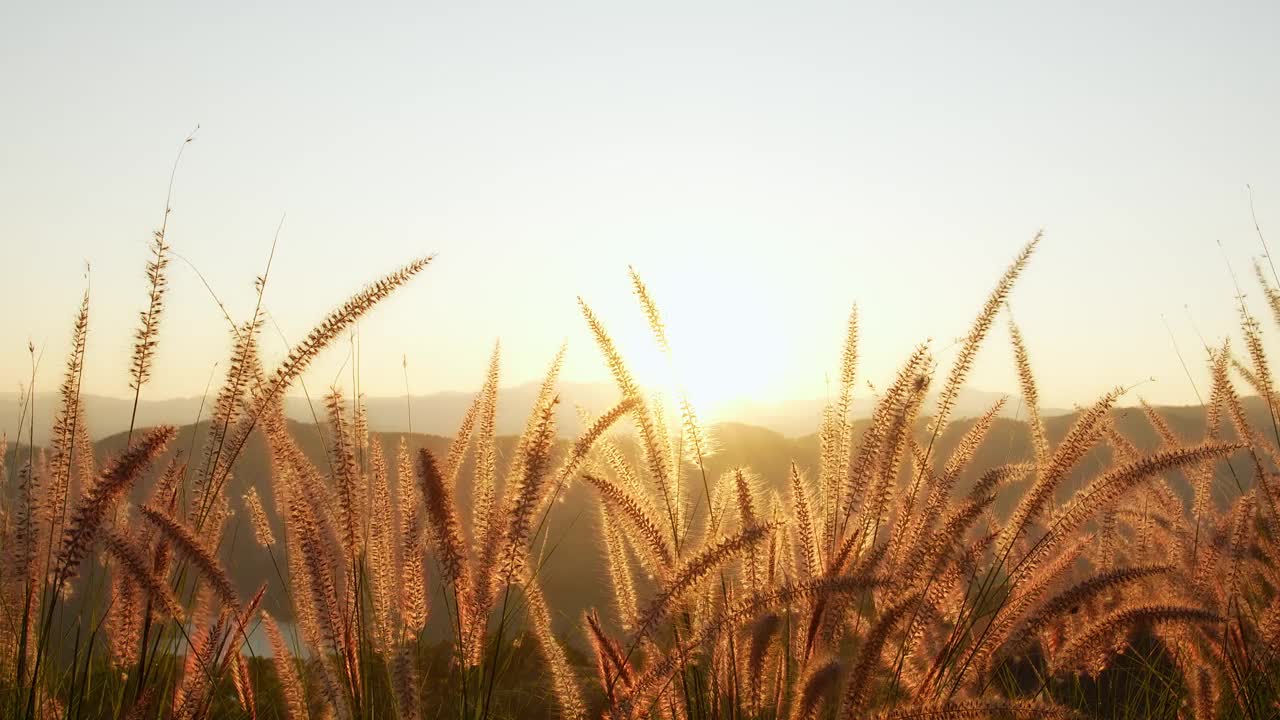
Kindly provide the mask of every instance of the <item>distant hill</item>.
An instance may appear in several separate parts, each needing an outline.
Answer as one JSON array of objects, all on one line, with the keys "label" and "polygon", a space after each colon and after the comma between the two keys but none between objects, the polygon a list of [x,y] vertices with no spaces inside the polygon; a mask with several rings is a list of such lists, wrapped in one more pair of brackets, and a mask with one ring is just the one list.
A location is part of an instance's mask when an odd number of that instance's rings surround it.
[{"label": "distant hill", "polygon": [[[553,511],[549,547],[555,548],[543,572],[544,588],[555,614],[557,628],[576,636],[582,610],[591,607],[604,608],[608,595],[598,527],[598,500],[590,487],[580,483],[571,485]],[[784,501],[790,495],[785,481],[792,461],[812,480],[817,467],[818,441],[814,433],[792,438],[771,429],[742,423],[727,423],[709,428],[717,451],[704,462],[710,481],[736,466],[748,466],[758,477],[763,501],[776,492]],[[272,498],[265,443],[256,433],[241,454],[227,492],[236,518],[228,524],[220,554],[242,593],[249,594],[265,581],[269,586],[266,608],[281,617],[290,617],[270,555],[252,542],[241,497],[249,486],[256,486],[263,498]],[[960,478],[956,492],[963,492],[981,471],[1000,464],[1028,460],[1032,454],[1026,423],[1010,419],[999,419],[965,475]],[[1159,441],[1140,410],[1122,409],[1112,412],[1119,429],[1142,450],[1154,449]],[[1197,407],[1169,407],[1160,410],[1173,428],[1190,441],[1198,440],[1203,433],[1204,409]],[[1105,447],[1088,454],[1059,492],[1059,500],[1064,499],[1110,460]],[[306,453],[323,469],[327,466],[316,425],[293,422],[291,430]],[[973,421],[954,421],[938,438],[934,452],[945,458]],[[183,427],[172,448],[186,454],[203,438],[208,425]],[[417,433],[405,436],[410,448],[428,447],[443,454],[450,440],[440,435]],[[467,460],[458,489],[458,502],[469,527],[471,495],[471,459]],[[681,482],[692,504],[701,497],[701,473],[687,465]],[[1045,420],[1051,443],[1063,438],[1076,416],[1068,414]],[[1265,406],[1256,398],[1248,398],[1245,407],[1256,427],[1270,427]],[[1022,488],[1007,487],[997,502],[997,514],[1007,514]],[[97,453],[102,457],[123,447],[123,436],[117,434],[96,443]],[[1221,500],[1238,492],[1224,469],[1214,495]],[[514,452],[514,437],[506,436],[499,440],[500,461],[505,464]],[[380,431],[375,436],[393,454],[402,435]],[[444,632],[443,612],[433,610],[428,631],[438,636]],[[1170,480],[1187,503],[1191,492],[1182,476],[1175,474]],[[265,502],[278,538],[281,526],[270,500]],[[134,500],[146,498],[147,487],[136,488]],[[867,426],[864,420],[855,427],[859,432]],[[9,468],[16,467],[10,448]],[[430,582],[438,582],[438,573],[431,573]],[[1241,473],[1241,480],[1248,483],[1249,473]],[[433,585],[432,598],[440,597]],[[624,442],[629,453],[635,450]]]},{"label": "distant hill", "polygon": [[[468,392],[444,392],[411,397],[407,405],[405,397],[374,397],[365,399],[370,429],[381,432],[414,432],[451,437],[474,396]],[[737,422],[760,426],[793,438],[816,432],[825,402],[821,399],[733,403],[720,414]],[[561,399],[556,422],[563,436],[575,436],[581,428],[575,405],[599,415],[619,400],[618,390],[610,384],[561,382],[558,387]],[[149,401],[145,393],[138,407],[137,426],[165,424],[188,425],[208,415],[209,405],[197,397]],[[132,399],[83,394],[90,432],[96,440],[127,430],[132,409]],[[519,434],[538,391],[538,384],[530,383],[506,388],[500,392],[497,422],[499,434]],[[960,418],[981,415],[1005,394],[964,388],[959,396],[954,416]],[[36,393],[34,438],[37,444],[46,444],[58,398],[55,392]],[[13,440],[17,437],[21,400],[16,392],[0,393],[0,431]],[[306,397],[294,395],[285,399],[286,416],[301,422],[312,422],[323,413],[323,398],[314,395],[315,415]],[[872,401],[866,394],[855,396],[852,413],[855,418],[869,417]],[[1018,397],[1010,395],[1002,414],[1011,418],[1018,410]],[[1064,414],[1064,410],[1042,409],[1046,417]],[[932,407],[932,397],[926,408]]]}]

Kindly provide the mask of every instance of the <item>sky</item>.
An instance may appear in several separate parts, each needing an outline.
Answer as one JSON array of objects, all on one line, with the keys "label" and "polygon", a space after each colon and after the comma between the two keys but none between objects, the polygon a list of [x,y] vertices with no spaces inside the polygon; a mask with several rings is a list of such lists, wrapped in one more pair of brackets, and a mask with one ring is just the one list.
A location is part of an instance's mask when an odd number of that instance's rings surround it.
[{"label": "sky", "polygon": [[[55,390],[89,264],[92,304],[85,392],[125,397],[131,336],[146,297],[143,269],[180,141],[199,125],[177,172],[167,237],[176,254],[149,398],[199,395],[225,365],[230,336],[208,286],[239,321],[248,316],[277,225],[282,227],[266,294],[265,352],[274,358],[354,289],[418,255],[437,253],[430,268],[360,324],[361,388],[369,395],[391,395],[412,393],[479,389],[493,342],[501,340],[506,385],[536,380],[563,340],[570,347],[563,377],[590,382],[608,377],[577,310],[578,295],[589,302],[644,374],[662,372],[628,283],[628,265],[640,272],[666,314],[682,381],[709,404],[820,397],[837,366],[846,316],[856,302],[861,316],[861,380],[882,387],[916,343],[931,338],[943,367],[1008,261],[1042,227],[1046,237],[1010,301],[1027,341],[1045,406],[1083,405],[1118,383],[1155,403],[1190,403],[1205,383],[1202,342],[1239,334],[1231,267],[1257,313],[1265,313],[1249,263],[1263,251],[1251,220],[1249,184],[1261,231],[1280,244],[1280,58],[1274,44],[1277,3],[764,3],[672,2],[318,4],[236,3],[25,3],[0,10],[0,258],[0,380],[8,391],[30,381],[29,339],[43,355],[36,388]],[[1003,323],[988,340],[969,384],[986,390],[1017,391]],[[348,342],[322,355],[306,382],[351,386]]]}]

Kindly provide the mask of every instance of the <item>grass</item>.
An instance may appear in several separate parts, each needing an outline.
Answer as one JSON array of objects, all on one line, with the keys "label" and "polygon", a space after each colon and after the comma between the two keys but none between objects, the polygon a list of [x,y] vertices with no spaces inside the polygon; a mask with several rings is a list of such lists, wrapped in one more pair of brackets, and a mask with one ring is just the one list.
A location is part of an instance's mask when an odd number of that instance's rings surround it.
[{"label": "grass", "polygon": [[[124,450],[97,467],[80,400],[91,301],[81,300],[49,446],[19,443],[9,454],[0,557],[0,715],[13,718],[513,718],[517,717],[730,719],[1060,717],[1267,718],[1280,711],[1277,440],[1274,388],[1257,321],[1240,300],[1246,361],[1224,345],[1207,353],[1212,386],[1201,436],[1179,437],[1155,408],[1144,411],[1161,445],[1145,453],[1117,429],[1112,410],[1127,390],[1120,387],[1081,412],[1060,442],[1050,443],[1036,407],[1037,389],[1024,333],[1008,321],[1032,453],[1013,465],[974,467],[1000,405],[968,426],[963,439],[943,457],[939,442],[974,360],[1040,241],[1036,234],[998,280],[945,373],[922,344],[876,398],[870,425],[856,433],[850,414],[859,357],[857,311],[850,315],[836,398],[823,416],[815,477],[799,471],[763,482],[745,467],[710,476],[708,436],[676,377],[674,414],[644,392],[595,311],[580,298],[581,312],[618,387],[618,401],[566,448],[556,442],[556,387],[564,350],[553,359],[513,454],[499,458],[495,417],[502,362],[496,347],[480,390],[446,452],[387,450],[368,433],[355,372],[351,397],[335,386],[323,401],[324,461],[307,456],[285,420],[282,401],[315,357],[381,301],[424,271],[432,258],[417,259],[366,287],[330,313],[272,370],[258,353],[268,272],[259,277],[254,314],[233,328],[233,350],[198,452],[175,453],[173,428],[130,428]],[[544,595],[540,571],[557,558],[557,499],[575,481],[595,493],[611,599],[579,619],[589,646],[576,646],[552,630],[556,610]],[[281,625],[259,607],[266,588],[242,598],[217,558],[221,545],[237,541],[227,490],[245,444],[257,434],[268,446],[271,477],[251,491],[246,537],[266,549],[295,624]],[[152,372],[170,252],[161,229],[154,238],[130,378],[135,404]],[[674,357],[656,300],[633,269],[630,281],[660,351]],[[1270,428],[1249,425],[1231,370],[1271,407]],[[1085,456],[1102,447],[1111,455],[1069,498],[1060,498]],[[447,618],[449,640],[429,643],[424,629],[431,616]],[[1255,275],[1279,324],[1280,295],[1258,267]],[[271,640],[272,657],[255,657],[247,639],[260,630]],[[1211,485],[1225,474],[1234,479],[1231,497],[1215,503]],[[633,426],[635,453],[617,436],[625,423]],[[272,533],[264,507],[283,519],[283,532]],[[136,485],[151,488],[142,503],[129,500]],[[940,377],[936,405],[925,401]]]}]

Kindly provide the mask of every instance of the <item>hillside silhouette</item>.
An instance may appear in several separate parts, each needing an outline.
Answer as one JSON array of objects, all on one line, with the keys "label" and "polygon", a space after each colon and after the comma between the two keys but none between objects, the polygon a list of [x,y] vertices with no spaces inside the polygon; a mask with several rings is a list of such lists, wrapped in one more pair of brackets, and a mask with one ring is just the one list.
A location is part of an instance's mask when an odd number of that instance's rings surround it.
[{"label": "hillside silhouette", "polygon": [[[605,605],[608,599],[607,578],[601,547],[597,497],[589,486],[578,481],[568,486],[552,512],[546,546],[547,556],[541,574],[547,599],[556,610],[555,626],[575,643],[582,644],[580,617],[584,610]],[[268,457],[263,437],[255,432],[241,454],[226,492],[233,513],[218,552],[241,594],[252,595],[265,581],[268,587],[264,606],[275,616],[288,620],[292,612],[275,565],[284,566],[283,547],[276,544],[274,564],[270,553],[253,542],[243,495],[252,485],[264,499],[272,496]],[[786,497],[789,467],[792,462],[812,481],[818,465],[819,441],[815,433],[792,438],[769,428],[743,423],[722,423],[709,428],[714,452],[704,462],[709,481],[736,467],[748,467],[758,479],[760,497]],[[1026,423],[1006,417],[997,419],[969,468],[959,479],[957,492],[964,492],[976,479],[976,470],[1031,460],[1033,451]],[[1110,413],[1119,431],[1145,452],[1157,448],[1159,439],[1139,408],[1120,408]],[[430,433],[373,432],[389,458],[394,456],[402,436],[412,452],[424,446],[443,457],[452,438]],[[1203,437],[1204,411],[1202,407],[1174,406],[1157,408],[1176,432],[1190,442]],[[328,468],[324,426],[293,421],[289,428],[302,449],[322,471]],[[1110,463],[1110,450],[1103,445],[1088,454],[1056,494],[1059,501],[1078,490],[1082,480]],[[162,467],[177,453],[189,458],[207,432],[207,423],[182,426],[170,452],[157,466]],[[1235,461],[1216,478],[1215,496],[1222,506],[1237,481],[1247,488],[1253,483],[1243,461]],[[973,423],[971,418],[954,421],[936,438],[934,457],[945,458]],[[1245,409],[1254,427],[1271,430],[1270,414],[1260,397],[1244,398]],[[1045,419],[1045,425],[1051,444],[1060,441],[1077,417],[1075,412]],[[1027,480],[1007,487],[996,501],[995,512],[1002,517],[1008,514]],[[94,443],[99,461],[123,449],[126,436],[118,433]],[[702,497],[700,470],[686,462],[683,482],[693,503]],[[498,437],[499,477],[503,476],[517,440],[512,434]],[[432,612],[427,629],[427,639],[443,639],[447,632],[444,612]],[[465,519],[471,517],[470,483],[459,483],[457,501]],[[1189,506],[1192,490],[1181,474],[1173,473],[1170,484]],[[263,503],[276,537],[283,537],[283,526],[272,501]],[[148,498],[154,477],[134,488],[131,499],[139,504]],[[640,451],[629,435],[620,434],[620,446],[635,461]],[[428,577],[432,601],[440,600],[439,574]],[[924,417],[915,431],[927,443],[929,417]],[[473,473],[473,458],[468,457],[461,472],[464,478]],[[29,452],[9,446],[8,467],[15,467],[15,452]],[[859,436],[870,423],[860,419],[853,428]],[[562,455],[571,440],[561,439],[557,452]]]},{"label": "hillside silhouette", "polygon": [[[366,397],[362,399],[371,431],[404,432],[411,430],[430,435],[452,436],[472,399],[474,393],[459,391],[414,395],[407,400],[402,396]],[[799,437],[813,432],[819,423],[826,398],[811,398],[761,402],[743,400],[730,403],[722,412],[736,422],[759,426],[789,437]],[[581,407],[594,415],[605,411],[617,401],[617,389],[608,383],[560,382],[557,389],[562,400],[555,414],[561,436],[571,437],[580,432],[583,426],[574,407]],[[142,399],[137,406],[137,426],[152,426],[161,424],[186,425],[208,416],[212,398],[188,397],[159,400]],[[87,394],[82,395],[89,430],[96,440],[128,430],[134,399]],[[498,434],[517,434],[523,429],[528,411],[538,391],[538,383],[526,383],[501,389],[497,417]],[[963,388],[958,399],[955,413],[957,417],[979,416],[1002,397],[1008,397],[1001,415],[1014,417],[1019,405],[1016,395]],[[50,421],[60,400],[55,392],[36,392],[34,438],[37,445],[48,442]],[[308,424],[324,414],[320,397],[295,395],[284,398],[286,417]],[[17,435],[22,400],[17,393],[0,393],[0,428],[12,441]],[[870,413],[872,399],[859,395],[851,407],[852,417],[865,419]],[[1066,410],[1041,408],[1044,417],[1066,414]],[[22,434],[25,443],[31,429],[25,422]],[[926,408],[932,405],[933,397],[926,400]]]}]

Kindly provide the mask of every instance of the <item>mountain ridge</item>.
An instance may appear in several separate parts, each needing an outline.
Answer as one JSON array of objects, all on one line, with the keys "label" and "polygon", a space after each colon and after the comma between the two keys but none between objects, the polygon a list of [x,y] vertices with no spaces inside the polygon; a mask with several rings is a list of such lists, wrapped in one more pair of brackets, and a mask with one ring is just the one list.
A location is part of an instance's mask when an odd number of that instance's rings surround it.
[{"label": "mountain ridge", "polygon": [[[606,574],[600,549],[596,494],[583,482],[570,483],[556,507],[550,546],[558,549],[542,571],[545,594],[564,613],[556,618],[556,628],[582,642],[575,619],[587,608],[607,606],[608,596],[600,584]],[[242,495],[251,487],[256,487],[276,537],[281,539],[283,526],[274,503],[267,451],[260,433],[250,435],[225,489],[232,513],[219,554],[241,594],[252,594],[264,581],[269,583],[266,608],[284,620],[292,614],[270,553],[252,542]],[[711,483],[735,466],[750,469],[762,500],[786,496],[789,467],[794,462],[809,484],[814,481],[819,459],[819,442],[815,433],[796,438],[745,423],[720,423],[708,428],[716,451],[705,459],[706,476]],[[999,418],[967,468],[957,480],[955,493],[963,493],[982,471],[1010,462],[1023,462],[1034,455],[1027,426],[1022,420]],[[1161,441],[1140,410],[1121,408],[1110,411],[1117,428],[1144,453],[1155,450]],[[1074,468],[1056,493],[1055,503],[1063,501],[1110,459],[1110,451],[1104,444],[1089,451]],[[1175,432],[1191,443],[1203,434],[1204,408],[1176,406],[1158,409]],[[290,430],[305,454],[324,472],[328,465],[322,439],[323,427],[290,421]],[[155,466],[162,468],[175,453],[196,458],[209,424],[181,426],[168,452]],[[470,534],[472,458],[470,452],[461,469],[456,498],[466,533]],[[934,449],[938,458],[947,457],[974,420],[955,420],[939,433]],[[452,432],[441,434],[402,434],[411,452],[425,446],[439,454],[447,453]],[[1060,442],[1076,419],[1075,413],[1044,419],[1050,443]],[[1008,514],[1026,480],[1002,489],[993,509],[1000,515]],[[1247,418],[1256,426],[1268,421],[1270,411],[1259,397],[1244,399]],[[95,453],[101,461],[125,446],[123,433],[95,442]],[[515,450],[517,438],[507,433],[498,439],[500,478]],[[695,500],[703,490],[695,467],[686,463],[684,496]],[[1233,478],[1221,470],[1214,481],[1215,503],[1236,491]],[[372,436],[392,458],[402,433],[375,431]],[[1185,504],[1191,501],[1191,486],[1179,472],[1173,472],[1170,481]],[[155,475],[154,471],[133,490],[130,497],[133,504],[147,500]],[[428,635],[438,640],[447,632],[441,612],[432,612]],[[624,453],[639,462],[639,450],[631,438],[620,438]],[[12,471],[22,462],[11,444],[6,458]],[[430,578],[432,594],[439,592],[439,577],[434,572]],[[869,421],[856,421],[854,433],[859,436]],[[929,431],[923,421],[915,430],[924,439]],[[560,440],[556,455],[564,453],[569,441]],[[408,492],[418,493],[416,482],[410,480]],[[1235,437],[1228,427],[1223,439]],[[398,477],[392,483],[405,487]]]},{"label": "mountain ridge", "polygon": [[[381,396],[364,398],[370,430],[378,432],[418,432],[451,437],[475,394],[467,391],[445,391],[419,395],[406,397]],[[768,402],[744,400],[728,403],[715,414],[718,419],[771,429],[793,439],[817,432],[826,399],[812,398]],[[562,436],[576,436],[583,427],[576,406],[598,416],[620,399],[615,386],[607,383],[562,382],[558,386],[561,398],[556,420]],[[207,417],[212,400],[195,396],[152,400],[144,398],[138,404],[136,426],[167,424],[186,426]],[[95,441],[126,430],[132,413],[133,399],[82,393],[88,427]],[[497,422],[499,434],[519,434],[538,391],[539,383],[531,382],[500,389]],[[986,412],[999,398],[1008,398],[1000,416],[1015,417],[1020,405],[1018,395],[962,387],[953,418],[973,417]],[[53,415],[59,401],[56,392],[37,392],[36,397],[34,440],[37,445],[47,443]],[[286,417],[303,423],[324,417],[320,398],[291,395],[285,398]],[[21,398],[17,392],[0,392],[0,431],[12,440],[17,437]],[[855,396],[851,413],[854,419],[868,418],[873,402],[871,395]],[[1044,418],[1071,413],[1064,409],[1041,408]],[[932,394],[924,407],[931,407],[936,396]],[[27,442],[29,427],[21,435]]]}]

